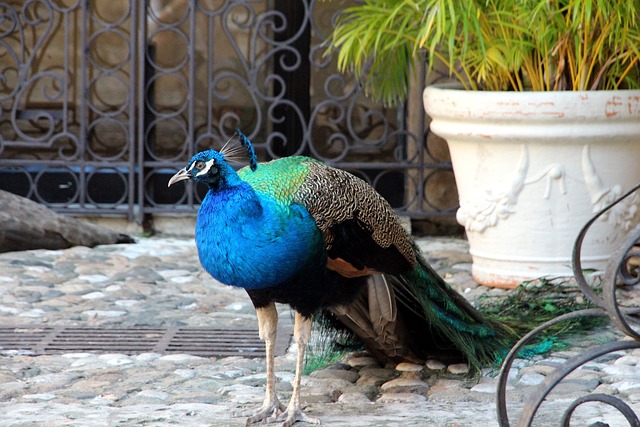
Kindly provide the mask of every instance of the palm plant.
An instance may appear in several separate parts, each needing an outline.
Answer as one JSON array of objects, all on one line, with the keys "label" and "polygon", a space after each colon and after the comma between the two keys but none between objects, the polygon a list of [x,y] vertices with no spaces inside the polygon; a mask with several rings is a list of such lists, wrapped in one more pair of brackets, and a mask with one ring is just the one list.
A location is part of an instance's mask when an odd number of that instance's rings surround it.
[{"label": "palm plant", "polygon": [[361,80],[368,94],[389,104],[406,98],[408,77],[415,60],[425,54],[431,67],[438,62],[446,64],[451,75],[457,78],[467,89],[502,91],[542,91],[640,88],[640,0],[364,0],[361,4],[345,9],[338,18],[331,41],[332,49],[338,49],[338,65],[341,70],[352,70]]}]

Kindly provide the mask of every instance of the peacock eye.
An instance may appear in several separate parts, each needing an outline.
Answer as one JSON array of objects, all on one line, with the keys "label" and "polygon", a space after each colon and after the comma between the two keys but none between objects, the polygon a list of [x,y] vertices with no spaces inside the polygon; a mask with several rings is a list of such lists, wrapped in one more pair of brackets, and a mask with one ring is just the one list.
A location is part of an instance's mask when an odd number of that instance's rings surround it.
[{"label": "peacock eye", "polygon": [[203,170],[205,167],[205,162],[201,161],[197,161],[195,164],[195,168],[198,170]]}]

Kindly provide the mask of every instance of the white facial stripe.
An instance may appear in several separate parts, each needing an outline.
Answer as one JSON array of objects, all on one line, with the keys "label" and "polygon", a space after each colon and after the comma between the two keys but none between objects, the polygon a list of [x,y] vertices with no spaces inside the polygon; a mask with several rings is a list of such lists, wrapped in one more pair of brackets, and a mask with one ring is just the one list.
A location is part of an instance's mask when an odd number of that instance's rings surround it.
[{"label": "white facial stripe", "polygon": [[[206,175],[209,171],[212,166],[215,163],[213,158],[205,163],[205,167],[199,172],[195,176]],[[192,164],[192,168],[193,168],[195,164],[195,162],[193,166]]]}]

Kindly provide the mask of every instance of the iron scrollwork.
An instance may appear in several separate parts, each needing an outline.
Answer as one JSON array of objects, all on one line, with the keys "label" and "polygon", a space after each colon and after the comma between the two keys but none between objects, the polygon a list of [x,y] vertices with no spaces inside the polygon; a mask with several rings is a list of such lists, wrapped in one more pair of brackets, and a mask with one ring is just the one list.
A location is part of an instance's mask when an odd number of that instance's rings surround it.
[{"label": "iron scrollwork", "polygon": [[[75,0],[69,1],[28,0],[0,2],[0,172],[7,177],[2,187],[55,209],[78,213],[127,213],[126,207],[133,201],[132,149],[134,123],[131,119],[135,104],[132,88],[136,84],[131,78],[131,61],[134,56],[132,6],[128,3],[109,9],[104,2]],[[110,199],[103,196],[105,183],[118,193]],[[105,45],[112,49],[105,56]]]},{"label": "iron scrollwork", "polygon": [[389,107],[368,100],[355,78],[337,72],[336,58],[326,50],[336,16],[351,3],[310,0],[114,0],[110,2],[95,0],[0,0],[0,165],[0,187],[33,199],[55,210],[72,213],[125,215],[140,222],[145,214],[176,212],[194,214],[200,202],[202,191],[166,191],[166,181],[195,151],[222,146],[238,126],[254,141],[261,160],[296,154],[310,155],[360,176],[387,197],[399,213],[414,218],[453,218],[457,204],[453,188],[451,164],[447,156],[435,156],[430,150],[422,106],[414,106],[422,119],[407,125],[408,106]]},{"label": "iron scrollwork", "polygon": [[[507,389],[509,374],[514,362],[521,350],[542,332],[554,325],[584,317],[607,317],[626,335],[633,339],[610,342],[589,349],[569,359],[562,365],[553,370],[528,398],[517,420],[517,427],[530,426],[545,399],[563,379],[586,363],[613,352],[636,349],[640,348],[640,335],[629,323],[638,323],[636,315],[640,313],[640,309],[636,307],[621,307],[616,297],[616,291],[621,286],[632,286],[640,283],[640,273],[630,267],[629,259],[640,256],[640,252],[637,248],[640,241],[640,224],[630,231],[617,250],[612,255],[602,278],[602,298],[595,293],[585,277],[580,256],[581,246],[591,225],[622,201],[640,189],[639,183],[599,212],[582,228],[575,242],[573,253],[573,273],[580,290],[596,307],[564,314],[539,326],[523,337],[510,351],[503,362],[498,379],[497,396],[496,404],[498,420],[501,427],[510,426],[507,408]],[[566,410],[560,421],[560,426],[569,427],[572,416],[580,405],[591,402],[598,402],[615,408],[632,427],[640,427],[640,420],[630,406],[617,396],[601,393],[591,393],[574,400]]]}]

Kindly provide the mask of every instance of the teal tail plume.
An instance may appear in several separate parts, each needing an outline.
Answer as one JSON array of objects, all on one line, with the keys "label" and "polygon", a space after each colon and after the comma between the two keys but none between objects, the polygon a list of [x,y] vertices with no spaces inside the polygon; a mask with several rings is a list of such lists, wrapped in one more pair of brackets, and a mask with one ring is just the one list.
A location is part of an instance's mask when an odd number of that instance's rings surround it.
[{"label": "teal tail plume", "polygon": [[482,314],[476,309],[462,296],[451,288],[422,258],[418,256],[418,262],[413,270],[395,277],[398,282],[395,287],[399,298],[406,299],[410,294],[420,306],[412,308],[415,311],[420,310],[427,321],[422,323],[429,325],[428,330],[418,332],[423,336],[433,340],[433,343],[424,343],[420,346],[434,345],[444,351],[455,349],[461,353],[467,361],[471,372],[477,372],[480,368],[490,366],[500,362],[508,350],[518,339],[518,332],[505,325]]}]

